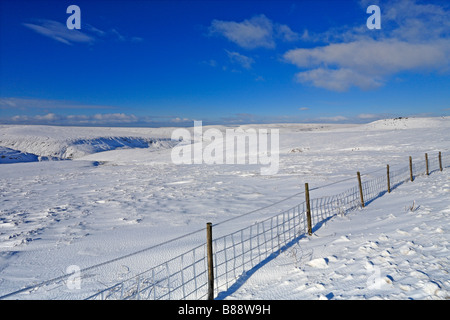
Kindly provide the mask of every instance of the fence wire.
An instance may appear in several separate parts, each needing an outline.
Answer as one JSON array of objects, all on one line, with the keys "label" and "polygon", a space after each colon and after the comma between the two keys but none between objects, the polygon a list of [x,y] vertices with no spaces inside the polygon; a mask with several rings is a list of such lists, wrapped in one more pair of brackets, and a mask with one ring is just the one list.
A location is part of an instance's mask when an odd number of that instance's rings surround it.
[{"label": "fence wire", "polygon": [[[240,278],[271,255],[281,251],[289,243],[307,233],[307,224],[305,202],[302,202],[293,208],[222,237],[213,239],[215,295],[227,290]],[[195,250],[178,257],[179,270],[169,273],[169,266],[165,264],[158,267],[165,268],[165,281],[156,281],[152,278],[154,284],[159,284],[158,288],[152,289],[153,294],[147,297],[158,299],[173,298],[181,299],[202,298],[207,297],[207,272],[205,246],[202,247],[203,256],[197,260],[187,259],[188,255],[195,256]],[[361,201],[358,187],[356,186],[336,195],[310,199],[312,224],[313,226],[337,214],[342,215],[361,206]],[[368,203],[381,196],[388,191],[387,174],[362,182],[364,202]],[[411,178],[409,165],[389,172],[391,191]],[[413,174],[417,176],[426,172],[426,165],[424,161],[413,163]],[[429,172],[440,169],[438,159],[429,158]],[[130,298],[141,298],[142,296],[135,293]],[[157,289],[163,294],[155,295]],[[133,285],[138,288],[138,283]],[[93,297],[99,297],[99,293]],[[105,299],[104,294],[100,298]]]},{"label": "fence wire", "polygon": [[272,254],[281,251],[284,246],[289,242],[306,232],[305,202],[304,202],[291,209],[242,229],[230,234],[217,238],[213,240],[214,254],[214,270],[215,288],[217,293],[221,290],[227,290],[235,281],[264,260]]},{"label": "fence wire", "polygon": [[[306,203],[302,202],[290,209],[231,233],[217,238],[213,239],[215,295],[228,290],[233,284],[272,255],[280,252],[288,245],[296,241],[307,233]],[[206,244],[202,244],[158,265],[125,280],[89,295],[86,299],[105,300],[150,299],[155,300],[180,299],[206,299],[208,295],[208,276]],[[336,215],[342,215],[361,206],[359,189],[356,185],[336,195],[310,199],[312,226],[316,226],[325,220]],[[368,203],[381,196],[388,191],[387,173],[380,173],[376,177],[369,179],[363,176],[362,188],[364,201]],[[410,179],[410,166],[404,166],[389,172],[391,191]],[[414,177],[426,174],[426,164],[424,158],[423,161],[415,161],[412,168]],[[429,174],[440,169],[438,157],[433,155],[428,161]],[[450,167],[449,153],[442,153],[443,159],[447,159],[443,167]],[[10,298],[23,291],[23,289],[0,298]],[[35,286],[35,288],[46,286],[52,281],[47,281]],[[59,277],[58,282],[65,280]]]},{"label": "fence wire", "polygon": [[198,300],[205,299],[207,295],[207,284],[206,247],[207,245],[203,244],[191,250],[129,279],[113,286],[102,290],[87,298],[89,300],[176,300],[187,299]]}]

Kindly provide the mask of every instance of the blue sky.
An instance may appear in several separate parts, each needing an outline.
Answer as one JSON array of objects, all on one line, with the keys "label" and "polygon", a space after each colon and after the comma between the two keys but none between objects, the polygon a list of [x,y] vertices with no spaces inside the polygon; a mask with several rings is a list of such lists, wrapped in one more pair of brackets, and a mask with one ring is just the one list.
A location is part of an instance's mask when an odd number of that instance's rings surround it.
[{"label": "blue sky", "polygon": [[[373,0],[235,1],[153,1],[149,0],[115,1],[35,1],[1,0],[0,8],[0,123],[75,125],[154,126],[191,126],[194,120],[202,120],[204,124],[227,124],[283,122],[367,122],[382,118],[404,116],[441,116],[450,114],[450,3],[444,0],[423,2],[414,0],[384,1]],[[69,30],[65,23],[70,16],[65,9],[73,3],[81,8],[81,30]],[[381,8],[381,29],[368,30],[366,22],[371,15],[365,12],[372,3]]]}]

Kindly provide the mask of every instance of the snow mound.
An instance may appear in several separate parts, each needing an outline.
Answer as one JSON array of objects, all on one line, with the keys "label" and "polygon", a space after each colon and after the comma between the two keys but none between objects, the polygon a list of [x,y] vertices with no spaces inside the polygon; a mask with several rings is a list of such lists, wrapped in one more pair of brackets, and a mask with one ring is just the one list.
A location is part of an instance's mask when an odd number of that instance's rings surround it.
[{"label": "snow mound", "polygon": [[323,269],[328,267],[328,259],[324,258],[316,258],[318,259],[314,259],[306,263],[311,267],[316,268]]},{"label": "snow mound", "polygon": [[443,127],[450,127],[450,117],[442,117],[424,118],[420,118],[398,117],[400,118],[389,119],[385,119],[372,122],[365,125],[365,128],[370,130],[389,129],[415,129],[420,128]]}]

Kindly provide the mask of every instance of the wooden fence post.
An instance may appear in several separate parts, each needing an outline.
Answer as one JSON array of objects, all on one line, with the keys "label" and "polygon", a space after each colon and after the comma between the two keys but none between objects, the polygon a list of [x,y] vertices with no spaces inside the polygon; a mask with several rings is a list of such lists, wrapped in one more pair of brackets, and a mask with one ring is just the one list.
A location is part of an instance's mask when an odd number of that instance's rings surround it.
[{"label": "wooden fence post", "polygon": [[410,173],[410,181],[411,181],[415,180],[413,178],[413,173],[412,162],[412,158],[410,155],[409,159]]},{"label": "wooden fence post", "polygon": [[305,183],[305,196],[306,204],[307,212],[306,210],[307,215],[307,219],[308,235],[312,236],[312,229],[311,212],[310,201],[309,188],[308,183]]},{"label": "wooden fence post", "polygon": [[389,165],[387,165],[387,181],[388,193],[392,192],[391,191],[390,184],[390,176],[389,169]]},{"label": "wooden fence post", "polygon": [[425,153],[426,170],[426,175],[429,175],[429,166],[428,159],[428,155],[429,154]]},{"label": "wooden fence post", "polygon": [[439,157],[438,155],[439,159],[439,163],[440,171],[443,171],[442,162],[441,152],[439,152]]},{"label": "wooden fence post", "polygon": [[214,300],[214,279],[213,262],[213,258],[212,237],[212,223],[208,222],[207,225],[207,254],[208,276],[208,295],[207,299],[210,300]]},{"label": "wooden fence post", "polygon": [[361,203],[362,207],[365,207],[364,199],[363,194],[361,179],[360,172],[357,172],[358,182],[360,194]]}]

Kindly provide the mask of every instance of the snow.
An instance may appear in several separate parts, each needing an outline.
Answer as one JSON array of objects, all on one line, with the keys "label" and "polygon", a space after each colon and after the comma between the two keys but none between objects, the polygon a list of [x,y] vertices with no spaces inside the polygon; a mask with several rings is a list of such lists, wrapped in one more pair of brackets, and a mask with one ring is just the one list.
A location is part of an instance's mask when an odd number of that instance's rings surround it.
[{"label": "snow", "polygon": [[[104,151],[127,148],[153,148],[170,147],[174,145],[170,138],[170,133],[173,128],[167,128],[158,132],[154,129],[146,128],[100,128],[78,127],[36,126],[26,126],[0,125],[0,144],[5,148],[33,154],[40,158],[36,160],[56,160],[80,158],[85,155]],[[0,155],[3,155],[4,150],[0,148]]]},{"label": "snow", "polygon": [[[404,299],[448,299],[450,295],[449,256],[450,180],[448,170],[442,173],[438,172],[430,176],[417,178],[416,182],[405,184],[372,203],[364,209],[352,212],[344,217],[336,216],[320,228],[310,237],[303,238],[294,246],[263,266],[241,285],[239,289],[227,296],[228,299]],[[408,208],[416,201],[416,209],[412,211]]]},{"label": "snow", "polygon": [[[260,175],[260,165],[238,164],[209,165],[205,164],[174,164],[171,160],[171,149],[180,142],[170,139],[175,128],[103,128],[0,125],[0,223],[0,296],[67,274],[68,267],[75,265],[82,269],[102,265],[82,275],[82,289],[88,281],[106,287],[192,248],[205,238],[203,231],[206,222],[219,223],[252,211],[256,212],[222,224],[214,230],[214,236],[230,233],[265,217],[272,216],[303,201],[303,196],[292,197],[304,190],[304,183],[309,182],[312,198],[336,194],[355,185],[356,171],[360,171],[364,180],[384,174],[386,163],[394,170],[408,165],[408,157],[412,156],[415,162],[423,161],[426,151],[435,170],[438,151],[442,151],[445,166],[450,165],[450,117],[389,119],[361,125],[299,124],[246,125],[239,128],[280,129],[279,172],[274,175]],[[442,172],[434,170],[430,176],[418,176],[413,183],[405,183],[367,205],[364,209],[353,211],[344,216],[336,216],[315,228],[313,235],[301,238],[299,242],[275,258],[266,262],[249,277],[243,277],[238,285],[218,295],[225,299],[446,299],[450,296],[449,253],[450,180],[448,166]],[[50,292],[27,290],[10,298],[15,299],[84,298],[83,291],[58,287]],[[181,239],[163,247],[157,244],[179,237]],[[223,132],[230,127],[212,126]],[[193,237],[180,237],[191,232]]]},{"label": "snow", "polygon": [[9,148],[0,146],[0,163],[8,163],[27,162],[38,161],[39,159],[36,155],[18,151],[19,150],[14,150]]}]

